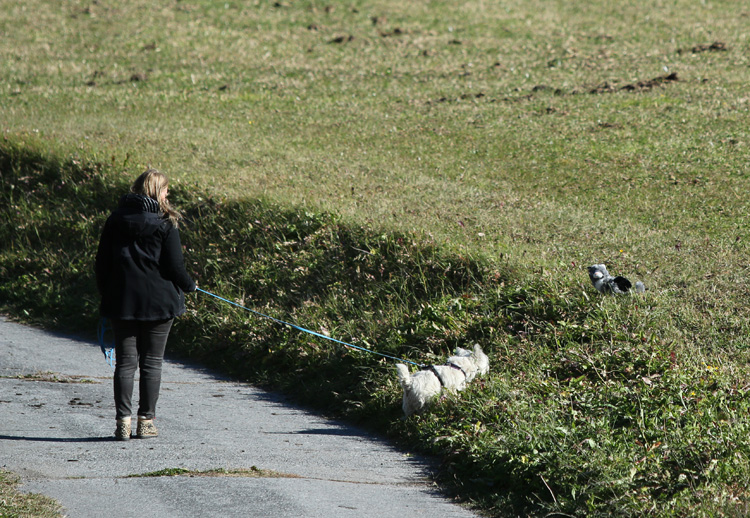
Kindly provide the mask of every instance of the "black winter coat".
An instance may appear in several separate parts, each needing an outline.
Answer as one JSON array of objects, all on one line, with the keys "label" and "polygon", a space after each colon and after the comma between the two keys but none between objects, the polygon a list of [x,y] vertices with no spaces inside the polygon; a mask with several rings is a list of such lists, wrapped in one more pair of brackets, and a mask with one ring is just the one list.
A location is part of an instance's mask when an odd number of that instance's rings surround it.
[{"label": "black winter coat", "polygon": [[102,297],[100,309],[102,316],[113,319],[151,321],[173,318],[185,313],[184,292],[195,291],[196,285],[185,270],[179,231],[162,213],[157,201],[144,195],[128,194],[121,198],[119,206],[106,221],[100,240],[96,257],[95,270],[98,289]]}]

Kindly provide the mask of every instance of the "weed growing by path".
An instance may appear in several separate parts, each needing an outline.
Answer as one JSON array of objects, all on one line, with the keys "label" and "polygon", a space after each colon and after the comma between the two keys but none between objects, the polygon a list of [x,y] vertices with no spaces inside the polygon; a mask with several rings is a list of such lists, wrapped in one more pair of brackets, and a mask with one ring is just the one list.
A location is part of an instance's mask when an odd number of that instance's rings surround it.
[{"label": "weed growing by path", "polygon": [[43,495],[31,493],[23,493],[18,490],[19,478],[15,475],[6,471],[0,470],[0,516],[10,518],[36,517],[37,518],[56,518],[61,516],[61,507],[57,502],[50,498]]},{"label": "weed growing by path", "polygon": [[248,469],[229,469],[221,468],[205,470],[190,470],[182,468],[167,468],[149,473],[129,475],[128,478],[159,477],[190,476],[188,477],[229,477],[262,478],[301,478],[297,475],[283,473],[271,470],[266,470],[253,466]]}]

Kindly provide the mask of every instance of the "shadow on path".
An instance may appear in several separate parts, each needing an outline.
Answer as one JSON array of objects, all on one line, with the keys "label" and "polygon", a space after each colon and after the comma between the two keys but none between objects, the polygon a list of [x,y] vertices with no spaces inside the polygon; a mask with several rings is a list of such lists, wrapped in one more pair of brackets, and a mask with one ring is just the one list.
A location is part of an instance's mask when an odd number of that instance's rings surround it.
[{"label": "shadow on path", "polygon": [[84,437],[80,438],[48,437],[11,436],[9,435],[0,435],[0,440],[20,441],[39,442],[75,443],[78,442],[85,443],[108,442],[113,442],[117,440],[113,437]]}]

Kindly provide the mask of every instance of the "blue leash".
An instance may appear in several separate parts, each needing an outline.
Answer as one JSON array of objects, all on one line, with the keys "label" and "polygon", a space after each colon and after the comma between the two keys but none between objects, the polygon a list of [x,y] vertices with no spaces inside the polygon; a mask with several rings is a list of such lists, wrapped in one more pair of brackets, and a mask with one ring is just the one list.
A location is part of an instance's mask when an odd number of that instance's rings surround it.
[{"label": "blue leash", "polygon": [[201,292],[240,308],[257,315],[271,320],[277,323],[288,326],[303,332],[328,340],[332,341],[351,348],[367,352],[387,358],[411,364],[419,367],[423,367],[426,365],[391,356],[338,340],[330,337],[269,316],[249,308],[243,306],[224,298],[199,288],[196,288],[197,291]]},{"label": "blue leash", "polygon": [[115,368],[115,344],[114,335],[112,338],[111,344],[105,344],[105,336],[107,332],[112,330],[109,319],[101,317],[97,332],[98,342],[107,362],[114,372]]}]

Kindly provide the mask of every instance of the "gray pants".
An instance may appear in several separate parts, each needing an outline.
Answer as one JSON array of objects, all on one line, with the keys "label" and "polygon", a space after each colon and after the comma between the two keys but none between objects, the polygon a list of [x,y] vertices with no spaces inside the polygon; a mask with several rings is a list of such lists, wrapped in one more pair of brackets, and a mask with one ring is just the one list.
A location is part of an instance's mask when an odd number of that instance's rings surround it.
[{"label": "gray pants", "polygon": [[167,339],[174,319],[155,321],[129,321],[112,319],[112,324],[115,340],[116,365],[114,377],[114,394],[117,418],[125,418],[133,416],[131,402],[136,368],[140,368],[139,397],[139,406],[137,416],[154,419],[156,403],[159,396],[162,366]]}]

